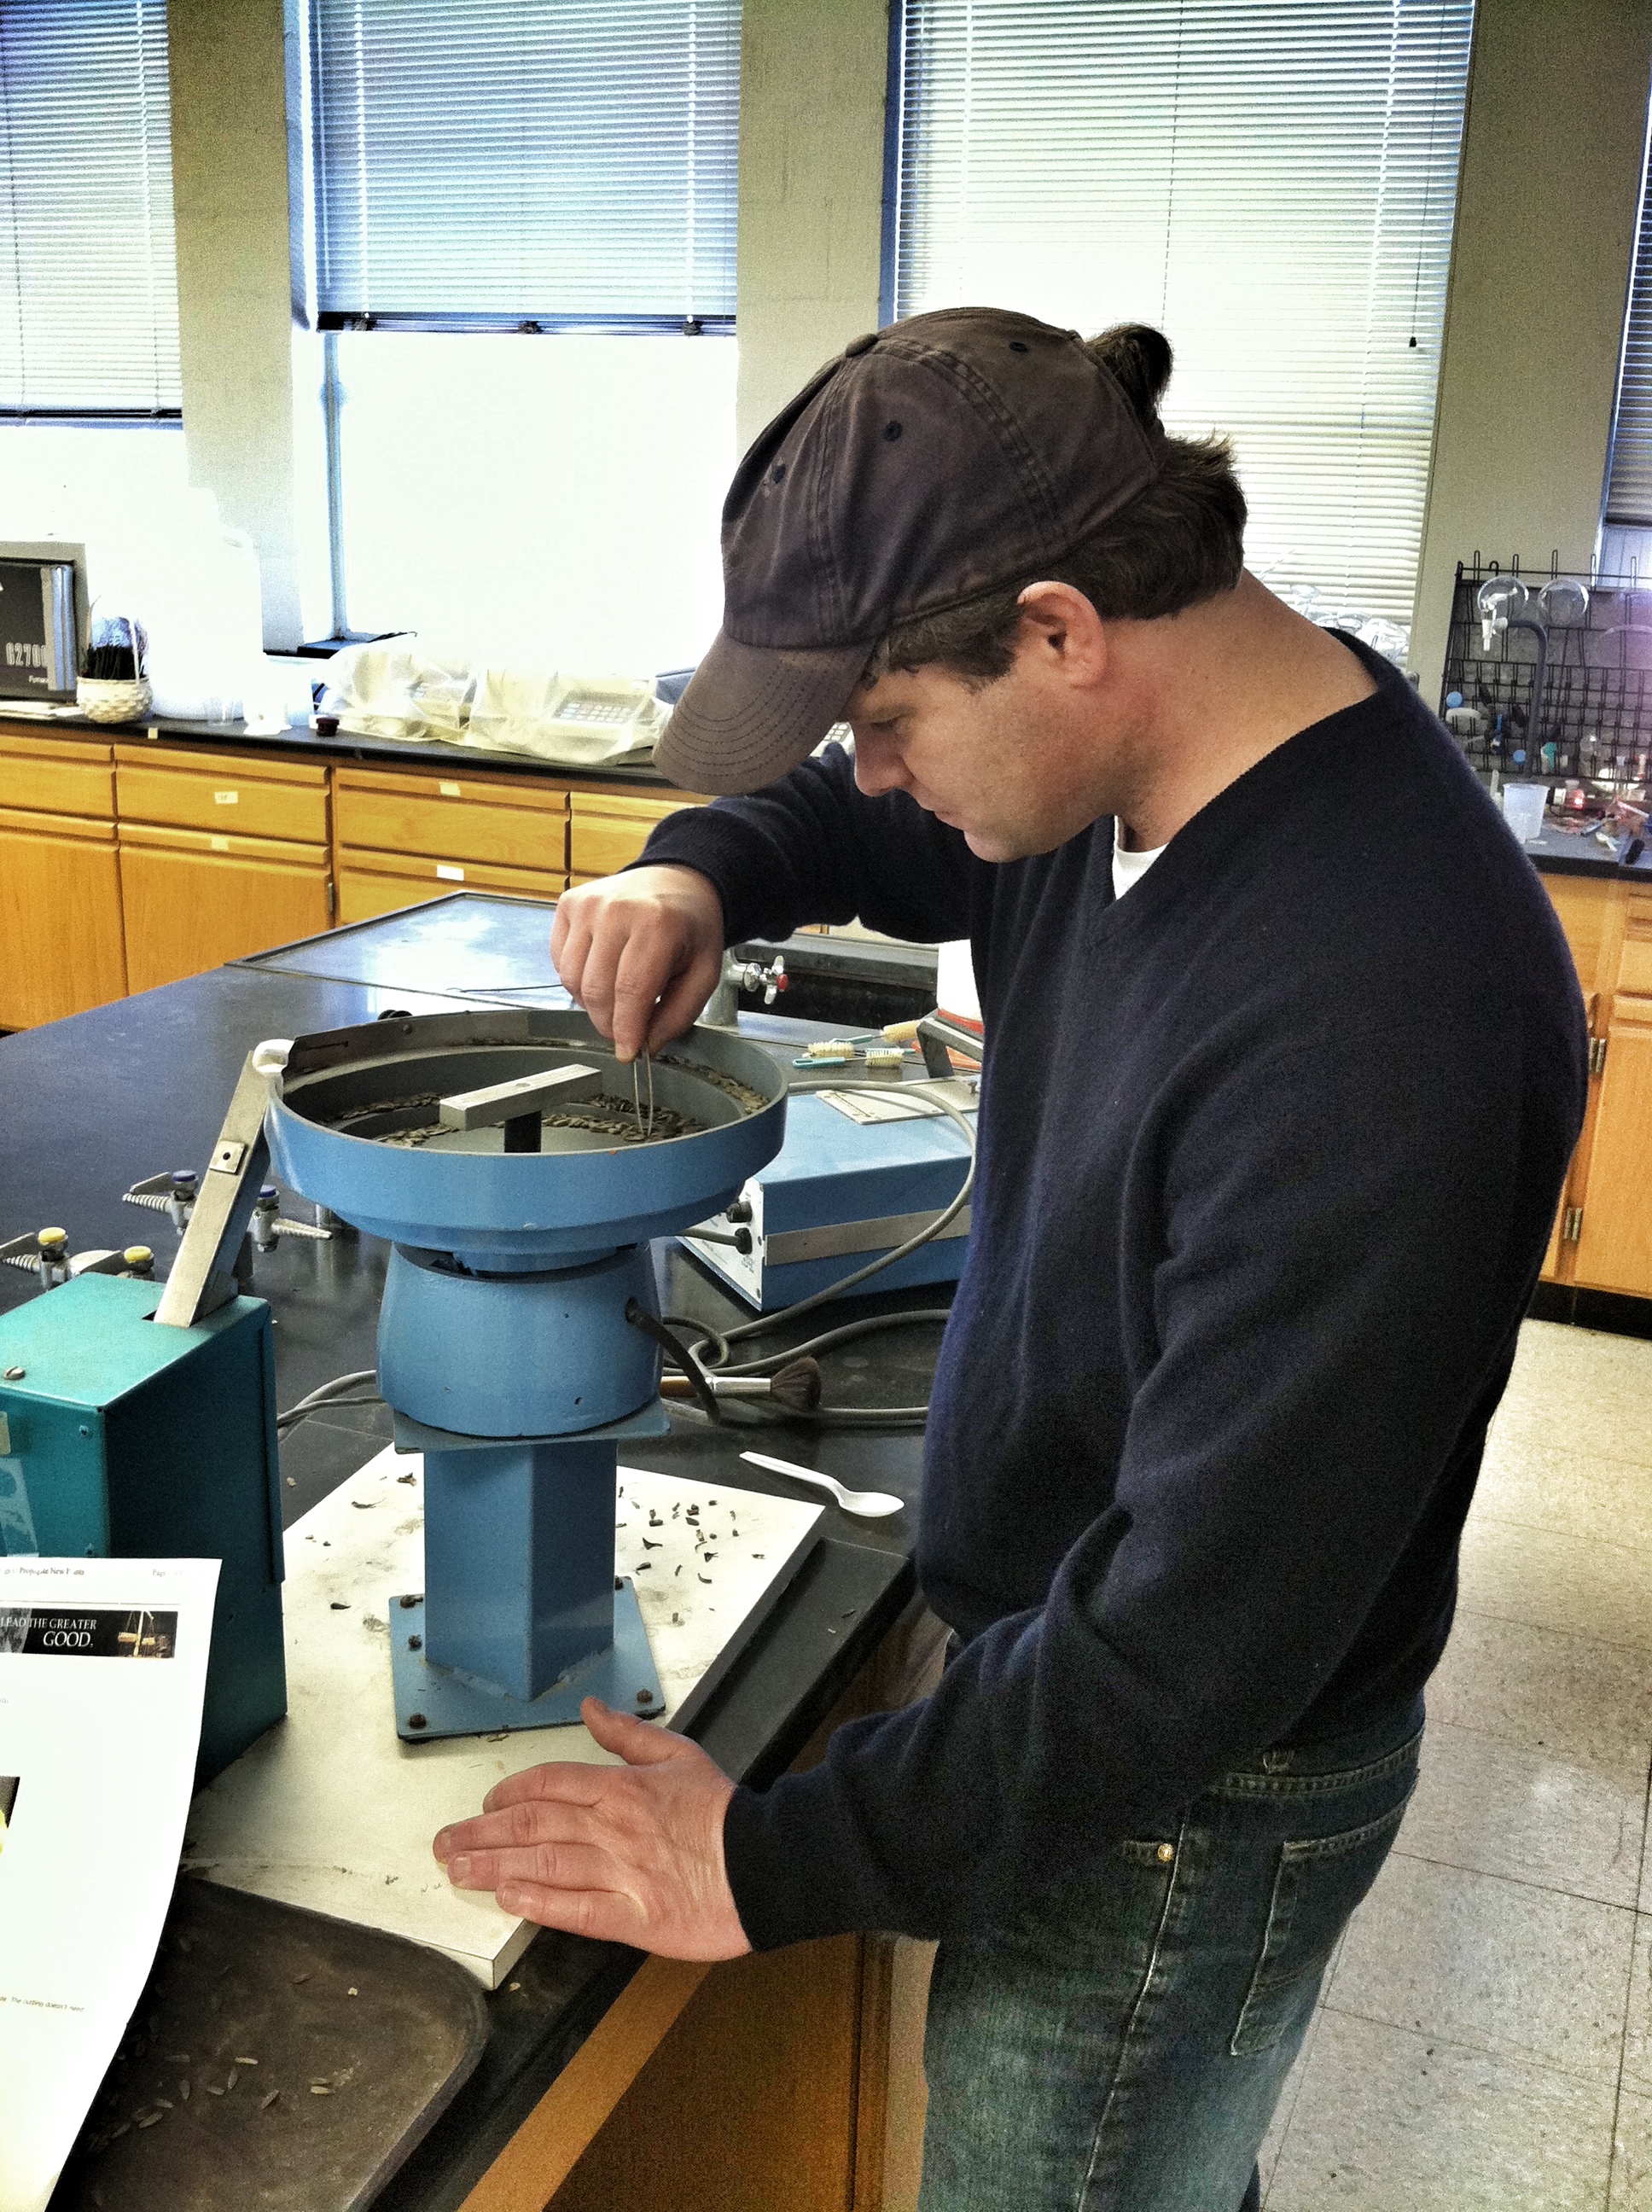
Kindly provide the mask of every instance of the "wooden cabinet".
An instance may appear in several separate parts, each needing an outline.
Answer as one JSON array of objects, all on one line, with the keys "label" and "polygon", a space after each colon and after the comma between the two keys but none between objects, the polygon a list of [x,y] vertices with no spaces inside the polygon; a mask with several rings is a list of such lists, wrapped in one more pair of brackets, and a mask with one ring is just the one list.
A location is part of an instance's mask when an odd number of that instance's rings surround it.
[{"label": "wooden cabinet", "polygon": [[327,769],[325,764],[177,750],[157,752],[151,747],[120,744],[115,749],[118,812],[120,820],[298,842],[324,848],[328,842]]},{"label": "wooden cabinet", "polygon": [[343,923],[359,921],[441,896],[460,889],[480,890],[552,901],[568,886],[563,873],[497,867],[470,861],[441,861],[388,853],[365,853],[341,847],[337,872],[338,921]]},{"label": "wooden cabinet", "polygon": [[1606,1049],[1597,1089],[1585,1187],[1574,1212],[1576,1283],[1652,1298],[1652,997],[1618,993],[1604,1034]]},{"label": "wooden cabinet", "polygon": [[120,997],[126,990],[111,750],[109,744],[68,741],[0,728],[0,1029],[22,1028],[66,1016]]},{"label": "wooden cabinet", "polygon": [[569,884],[609,875],[636,858],[654,823],[699,798],[599,785],[571,791],[561,780],[489,767],[478,774],[470,761],[383,769],[288,757],[250,744],[244,751],[132,737],[99,744],[0,722],[0,1030],[31,1025],[344,923],[359,922],[465,889],[553,901]]},{"label": "wooden cabinet", "polygon": [[683,794],[659,798],[628,792],[594,790],[571,793],[568,867],[574,882],[589,881],[616,872],[639,858],[654,824],[684,807],[707,803],[695,794]]},{"label": "wooden cabinet", "polygon": [[566,888],[568,794],[565,788],[543,781],[341,768],[335,771],[334,808],[341,921],[357,921],[422,902],[459,885],[552,898]]},{"label": "wooden cabinet", "polygon": [[331,886],[325,849],[288,842],[121,824],[121,875],[129,988],[137,992],[203,971],[228,961],[324,932],[331,924]]},{"label": "wooden cabinet", "polygon": [[1571,1286],[1652,1297],[1652,896],[1623,880],[1547,876],[1543,879],[1566,933],[1582,988],[1590,1034],[1590,1079],[1585,1121],[1544,1265],[1545,1278]]},{"label": "wooden cabinet", "polygon": [[142,991],[327,928],[334,918],[326,764],[122,744],[114,750],[128,986]]}]

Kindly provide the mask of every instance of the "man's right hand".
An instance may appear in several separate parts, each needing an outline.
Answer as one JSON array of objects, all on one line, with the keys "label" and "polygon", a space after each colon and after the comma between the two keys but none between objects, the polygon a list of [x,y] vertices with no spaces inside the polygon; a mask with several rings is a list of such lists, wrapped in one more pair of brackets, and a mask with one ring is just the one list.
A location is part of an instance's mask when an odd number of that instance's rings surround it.
[{"label": "man's right hand", "polygon": [[601,1033],[613,1039],[620,1061],[628,1062],[643,1050],[654,1053],[691,1025],[719,983],[725,939],[721,898],[710,879],[691,868],[663,865],[638,868],[564,893],[558,902],[550,948],[562,981]]}]

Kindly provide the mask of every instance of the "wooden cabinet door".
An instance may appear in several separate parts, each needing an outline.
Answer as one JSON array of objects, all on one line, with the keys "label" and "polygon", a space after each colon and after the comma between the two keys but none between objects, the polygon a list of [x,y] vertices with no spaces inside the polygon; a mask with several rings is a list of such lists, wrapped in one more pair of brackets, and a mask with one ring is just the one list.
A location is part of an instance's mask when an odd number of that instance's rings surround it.
[{"label": "wooden cabinet door", "polygon": [[112,824],[0,809],[0,1029],[20,1029],[66,1017],[124,995],[128,988],[123,951],[120,881]]},{"label": "wooden cabinet door", "polygon": [[1581,1285],[1652,1297],[1652,999],[1619,994],[1613,1003],[1607,1031],[1607,1049],[1582,1200],[1582,1214],[1574,1279]]},{"label": "wooden cabinet door", "polygon": [[1604,986],[1600,969],[1603,951],[1609,951],[1619,927],[1620,886],[1613,879],[1546,874],[1540,880],[1560,920],[1585,996]]},{"label": "wooden cabinet door", "polygon": [[236,958],[325,932],[330,926],[330,883],[325,851],[269,841],[149,832],[143,836],[126,827],[122,835],[121,874],[129,988],[138,992],[198,973]]}]

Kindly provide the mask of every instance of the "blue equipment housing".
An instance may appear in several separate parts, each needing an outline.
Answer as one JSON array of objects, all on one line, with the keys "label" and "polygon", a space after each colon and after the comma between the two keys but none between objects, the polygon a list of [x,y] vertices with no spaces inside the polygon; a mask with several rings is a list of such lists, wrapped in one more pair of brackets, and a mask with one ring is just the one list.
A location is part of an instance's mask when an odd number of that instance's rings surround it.
[{"label": "blue equipment housing", "polygon": [[[969,1144],[948,1116],[858,1122],[819,1095],[793,1095],[784,1146],[741,1190],[734,1214],[695,1224],[717,1232],[719,1242],[703,1242],[691,1229],[683,1234],[683,1244],[759,1310],[769,1313],[816,1293],[907,1240],[957,1195],[970,1164]],[[860,1285],[866,1294],[957,1279],[967,1255],[969,1210],[966,1206],[939,1235]],[[750,1229],[750,1250],[742,1251],[726,1240],[735,1222]]]},{"label": "blue equipment housing", "polygon": [[186,1329],[155,1325],[160,1284],[88,1273],[0,1317],[0,1553],[68,1557],[208,1557],[222,1561],[208,1665],[198,1773],[209,1781],[286,1711],[281,1586],[283,1573],[270,1310],[262,1300],[238,1297]]}]

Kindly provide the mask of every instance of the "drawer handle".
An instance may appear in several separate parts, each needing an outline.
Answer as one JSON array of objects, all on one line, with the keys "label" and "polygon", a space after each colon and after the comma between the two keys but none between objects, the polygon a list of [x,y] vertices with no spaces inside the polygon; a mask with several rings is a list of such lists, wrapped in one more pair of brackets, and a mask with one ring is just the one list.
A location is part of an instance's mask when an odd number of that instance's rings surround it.
[{"label": "drawer handle", "polygon": [[215,790],[214,794],[215,803],[220,805],[234,805],[239,803],[239,791],[233,790]]},{"label": "drawer handle", "polygon": [[435,874],[438,879],[462,883],[465,880],[464,869],[456,866],[438,863],[435,866]]},{"label": "drawer handle", "polygon": [[461,787],[458,781],[440,781],[438,787],[440,795],[444,797],[459,798],[462,796]]},{"label": "drawer handle", "polygon": [[216,852],[228,853],[230,848],[230,841],[227,836],[214,834],[210,836],[210,849]]}]

